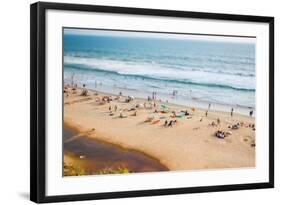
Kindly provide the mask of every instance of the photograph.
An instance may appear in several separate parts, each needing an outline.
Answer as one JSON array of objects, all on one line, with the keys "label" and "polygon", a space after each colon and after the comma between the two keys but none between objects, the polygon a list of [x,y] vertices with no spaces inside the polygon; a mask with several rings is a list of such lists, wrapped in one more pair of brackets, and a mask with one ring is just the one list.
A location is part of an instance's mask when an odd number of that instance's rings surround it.
[{"label": "photograph", "polygon": [[169,195],[274,188],[274,17],[245,14],[229,14],[225,12],[213,13],[201,11],[171,10],[164,9],[64,3],[38,2],[30,5],[30,200],[38,203]]},{"label": "photograph", "polygon": [[101,175],[175,171],[235,169],[252,168],[256,166],[255,118],[256,64],[256,36],[235,36],[189,33],[171,33],[147,31],[133,31],[87,28],[78,28],[64,27],[62,30],[63,46],[62,70],[63,74],[63,114],[63,154],[63,176]]}]

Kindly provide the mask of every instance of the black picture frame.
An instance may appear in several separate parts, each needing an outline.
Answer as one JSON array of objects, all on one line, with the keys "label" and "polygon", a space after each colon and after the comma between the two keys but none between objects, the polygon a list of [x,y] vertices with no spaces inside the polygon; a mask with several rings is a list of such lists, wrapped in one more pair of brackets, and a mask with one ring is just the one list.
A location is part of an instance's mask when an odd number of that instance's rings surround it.
[{"label": "black picture frame", "polygon": [[[85,200],[91,200],[115,198],[148,196],[193,193],[252,189],[269,188],[274,188],[274,17],[256,16],[210,13],[149,9],[104,6],[73,4],[39,2],[31,5],[30,10],[30,199],[35,202],[39,203],[68,201]],[[45,73],[45,41],[46,9],[60,10],[111,13],[117,13],[133,15],[145,15],[153,16],[204,19],[226,20],[233,21],[260,22],[269,24],[269,118],[269,181],[261,183],[237,184],[214,186],[193,187],[150,190],[127,191],[123,192],[97,193],[51,196],[46,196],[46,183],[45,179],[46,173],[45,157],[46,143],[45,129],[46,97],[45,88],[46,90]]]}]

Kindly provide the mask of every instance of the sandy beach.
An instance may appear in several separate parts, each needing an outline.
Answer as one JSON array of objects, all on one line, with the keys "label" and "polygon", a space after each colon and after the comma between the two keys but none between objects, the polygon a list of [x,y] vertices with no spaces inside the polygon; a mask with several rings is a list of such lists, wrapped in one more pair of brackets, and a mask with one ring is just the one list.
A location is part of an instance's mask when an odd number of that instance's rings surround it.
[{"label": "sandy beach", "polygon": [[[231,116],[229,112],[214,111],[210,109],[206,118],[206,110],[160,102],[156,100],[148,102],[147,99],[135,99],[129,102],[125,102],[127,97],[93,91],[89,91],[87,96],[81,96],[81,89],[77,89],[74,94],[68,87],[68,94],[64,93],[64,124],[77,130],[82,133],[86,133],[88,137],[115,144],[122,147],[139,151],[155,158],[172,171],[181,170],[230,168],[255,167],[255,130],[249,126],[255,123],[255,118],[235,113]],[[225,137],[222,139],[215,136],[215,132],[219,130],[223,131]],[[166,119],[168,123],[175,120],[177,121],[170,126],[164,126]],[[106,99],[111,96],[112,101],[105,103],[102,99]],[[241,125],[237,129],[233,129],[233,125],[237,124]],[[65,163],[69,162],[69,157],[65,157]],[[185,112],[187,109],[188,115]]]}]

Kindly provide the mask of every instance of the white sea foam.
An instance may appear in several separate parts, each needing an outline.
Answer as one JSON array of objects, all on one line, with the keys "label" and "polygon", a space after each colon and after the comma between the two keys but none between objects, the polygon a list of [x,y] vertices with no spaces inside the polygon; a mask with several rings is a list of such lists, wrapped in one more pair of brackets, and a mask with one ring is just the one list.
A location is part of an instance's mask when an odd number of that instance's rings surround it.
[{"label": "white sea foam", "polygon": [[251,76],[238,75],[234,75],[229,73],[211,72],[203,71],[199,69],[190,67],[186,67],[183,69],[179,69],[172,67],[165,66],[155,63],[136,62],[130,61],[125,61],[105,59],[89,58],[77,57],[69,56],[65,56],[64,63],[68,65],[72,65],[81,66],[81,69],[84,68],[95,70],[114,72],[121,75],[127,75],[144,77],[162,80],[166,80],[174,82],[183,83],[187,83],[205,86],[220,87],[231,88],[239,90],[239,89],[247,91],[255,91],[255,79]]}]

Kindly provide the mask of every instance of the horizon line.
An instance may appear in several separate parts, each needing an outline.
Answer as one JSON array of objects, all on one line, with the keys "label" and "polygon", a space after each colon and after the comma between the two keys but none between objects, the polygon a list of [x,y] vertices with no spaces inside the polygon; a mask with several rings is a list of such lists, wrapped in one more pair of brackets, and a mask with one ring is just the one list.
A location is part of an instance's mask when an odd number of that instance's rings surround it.
[{"label": "horizon line", "polygon": [[126,30],[107,29],[91,28],[83,28],[67,27],[63,27],[63,35],[73,35],[96,36],[107,36],[116,37],[139,38],[149,38],[164,39],[187,40],[207,41],[211,42],[213,41],[217,42],[240,43],[251,44],[255,44],[256,40],[256,36],[249,36],[227,35],[216,34],[186,33],[165,32],[155,31],[148,31]]}]

